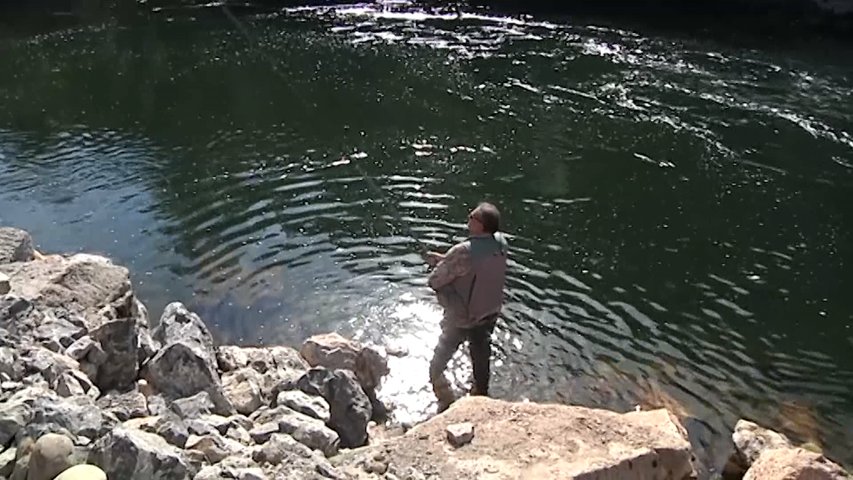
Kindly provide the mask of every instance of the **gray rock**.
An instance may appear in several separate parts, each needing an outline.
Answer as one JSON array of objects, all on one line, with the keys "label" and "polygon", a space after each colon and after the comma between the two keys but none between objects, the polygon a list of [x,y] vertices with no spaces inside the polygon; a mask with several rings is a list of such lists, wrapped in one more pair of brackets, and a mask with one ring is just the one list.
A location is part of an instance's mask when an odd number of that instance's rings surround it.
[{"label": "gray rock", "polygon": [[21,456],[16,460],[10,480],[27,480],[30,455],[26,454]]},{"label": "gray rock", "polygon": [[144,417],[129,420],[124,422],[124,427],[130,429],[135,429],[155,434],[161,437],[169,443],[179,448],[184,448],[189,437],[188,429],[184,422],[174,414],[170,413],[164,416]]},{"label": "gray rock", "polygon": [[0,477],[5,478],[9,478],[12,474],[14,470],[16,459],[17,461],[17,449],[13,447],[8,449],[7,449],[0,454]]},{"label": "gray rock", "polygon": [[298,390],[284,391],[279,393],[276,402],[276,406],[285,406],[295,411],[326,422],[330,421],[330,408],[328,403],[323,397],[309,395],[302,391]]},{"label": "gray rock", "polygon": [[8,375],[10,381],[18,381],[23,378],[25,371],[24,367],[19,360],[19,357],[16,349],[9,347],[0,347],[0,373]]},{"label": "gray rock", "polygon": [[185,449],[190,450],[195,450],[203,453],[207,462],[213,464],[218,463],[238,451],[232,451],[221,436],[213,434],[209,434],[202,436],[191,436],[186,443]]},{"label": "gray rock", "polygon": [[247,469],[243,469],[238,471],[236,476],[237,480],[267,480],[267,477],[264,473],[262,469],[258,468],[251,468]]},{"label": "gray rock", "polygon": [[196,418],[213,413],[216,408],[208,393],[203,391],[189,397],[175,400],[171,402],[170,409],[183,419],[191,419]]},{"label": "gray rock", "polygon": [[36,441],[30,454],[30,460],[28,466],[28,480],[51,480],[72,465],[72,456],[74,449],[73,442],[66,436],[54,434],[48,434],[43,436]]},{"label": "gray rock", "polygon": [[250,437],[256,444],[265,444],[272,436],[280,431],[280,424],[276,421],[272,421],[270,422],[261,424],[253,428],[249,432]]},{"label": "gray rock", "polygon": [[234,415],[229,418],[231,425],[238,425],[247,430],[251,429],[254,425],[253,421],[249,418],[243,415]]},{"label": "gray rock", "polygon": [[63,373],[70,371],[75,371],[79,369],[79,363],[72,359],[64,355],[49,350],[40,346],[32,346],[24,352],[21,358],[26,374],[36,374],[40,375],[50,384],[56,382]]},{"label": "gray rock", "polygon": [[9,400],[0,404],[0,446],[4,447],[9,445],[11,441],[25,426],[29,424],[33,417],[32,400],[16,394]]},{"label": "gray rock", "polygon": [[71,371],[65,371],[51,384],[51,387],[56,393],[62,397],[69,397],[86,394],[86,390],[84,388],[75,376],[71,374]]},{"label": "gray rock", "polygon": [[213,414],[204,415],[199,418],[199,420],[209,425],[219,433],[225,435],[232,424],[231,418]]},{"label": "gray rock", "polygon": [[340,435],[340,446],[346,448],[355,448],[365,445],[368,437],[367,427],[372,415],[372,405],[352,371],[344,370],[338,370],[331,372],[323,368],[311,368],[297,383],[298,388],[309,395],[320,395],[327,401],[330,407],[330,419],[328,425]]},{"label": "gray rock", "polygon": [[467,422],[464,423],[454,424],[446,426],[446,434],[448,442],[454,447],[458,448],[471,442],[474,437],[474,424]]},{"label": "gray rock", "polygon": [[124,392],[113,391],[106,394],[97,400],[97,405],[102,409],[112,413],[122,422],[134,418],[144,417],[149,415],[147,400],[143,394],[138,390],[134,389]]},{"label": "gray rock", "polygon": [[289,457],[294,458],[311,459],[311,453],[309,448],[303,445],[288,435],[277,433],[271,436],[262,446],[254,451],[253,458],[257,463],[264,463],[272,465],[279,465]]},{"label": "gray rock", "polygon": [[[95,357],[89,362],[97,366],[97,375],[94,382],[101,390],[105,391],[128,388],[136,382],[139,370],[138,355],[138,326],[133,318],[120,318],[105,322],[92,330],[90,334],[92,338],[101,348],[103,352],[103,362],[98,363]],[[100,356],[96,351],[95,356]]]},{"label": "gray rock", "polygon": [[[205,466],[196,476],[194,480],[210,480],[241,479],[250,480],[258,478],[266,479],[265,475],[255,462],[243,456],[229,456],[216,465]],[[255,477],[260,474],[262,477]]]},{"label": "gray rock", "polygon": [[265,403],[261,392],[261,375],[254,368],[247,367],[238,370],[226,373],[222,378],[222,385],[225,394],[238,413],[250,415]]},{"label": "gray rock", "polygon": [[274,401],[278,391],[292,389],[298,379],[308,368],[306,363],[294,349],[280,346],[260,348],[251,347],[221,346],[217,353],[217,359],[220,369],[224,372],[231,372],[246,368],[252,368],[260,374],[259,386],[263,403],[268,404]]},{"label": "gray rock", "polygon": [[154,331],[153,338],[164,346],[147,363],[143,376],[151,386],[170,400],[189,397],[200,392],[207,392],[215,407],[215,413],[227,416],[235,413],[234,408],[226,397],[216,368],[217,364],[211,335],[199,317],[185,308],[182,304],[174,303],[167,306],[159,325]]},{"label": "gray rock", "polygon": [[68,312],[61,311],[62,316],[57,316],[53,313],[46,312],[44,317],[33,332],[33,338],[39,343],[48,345],[56,341],[63,350],[71,345],[78,339],[83,337],[87,331],[83,318],[68,314]]},{"label": "gray rock", "polygon": [[78,339],[67,348],[64,354],[80,362],[85,361],[96,366],[102,365],[107,358],[106,354],[101,347],[99,343],[94,340],[91,336],[87,335]]},{"label": "gray rock", "polygon": [[0,230],[0,264],[16,262],[27,262],[33,260],[34,254],[32,239],[28,232],[19,229],[8,227],[2,227]]},{"label": "gray rock", "polygon": [[337,433],[326,426],[322,421],[302,414],[294,411],[290,411],[278,418],[279,426],[279,430],[290,435],[296,440],[309,448],[323,452],[328,457],[337,454],[340,441]]},{"label": "gray rock", "polygon": [[89,462],[101,467],[110,479],[145,480],[188,479],[193,477],[196,473],[191,467],[181,451],[168,443],[162,437],[146,432],[118,427],[95,443]]},{"label": "gray rock", "polygon": [[11,284],[10,277],[4,273],[0,273],[0,295],[5,295],[11,291]]},{"label": "gray rock", "polygon": [[80,396],[61,398],[51,392],[46,391],[36,392],[38,396],[32,403],[32,417],[29,423],[18,434],[18,438],[26,437],[38,438],[47,433],[67,433],[74,436],[82,436],[90,438],[98,438],[113,428],[119,422],[114,416],[99,409],[91,398],[87,396]]},{"label": "gray rock", "polygon": [[274,434],[268,442],[254,450],[252,457],[256,462],[268,465],[275,471],[273,476],[277,479],[335,478],[346,478],[336,470],[322,454],[314,451],[285,434]]},{"label": "gray rock", "polygon": [[238,424],[232,424],[226,433],[226,437],[236,441],[244,445],[250,445],[253,441],[247,429],[242,426]]}]

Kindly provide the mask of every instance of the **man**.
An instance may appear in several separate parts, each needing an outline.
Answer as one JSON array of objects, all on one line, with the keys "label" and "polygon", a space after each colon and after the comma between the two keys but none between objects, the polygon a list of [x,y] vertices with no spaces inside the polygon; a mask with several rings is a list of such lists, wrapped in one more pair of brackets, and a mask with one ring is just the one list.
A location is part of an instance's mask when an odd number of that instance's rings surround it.
[{"label": "man", "polygon": [[430,379],[441,410],[446,409],[455,399],[452,388],[444,373],[448,363],[460,345],[467,340],[474,373],[474,385],[471,395],[488,395],[491,349],[490,338],[503,304],[508,245],[500,231],[500,211],[491,203],[480,203],[468,216],[469,237],[451,248],[446,254],[431,252],[427,255],[427,262],[436,268],[429,276],[428,284],[436,293],[438,301],[444,308],[444,315],[441,323],[442,331],[430,365]]}]

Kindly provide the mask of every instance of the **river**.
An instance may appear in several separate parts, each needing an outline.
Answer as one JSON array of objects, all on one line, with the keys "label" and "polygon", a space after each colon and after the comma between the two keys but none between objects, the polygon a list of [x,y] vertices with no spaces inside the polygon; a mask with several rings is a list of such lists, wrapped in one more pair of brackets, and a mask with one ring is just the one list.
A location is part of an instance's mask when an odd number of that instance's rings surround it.
[{"label": "river", "polygon": [[[690,427],[711,470],[721,464],[730,430],[738,418],[749,418],[819,445],[840,462],[853,462],[853,257],[853,47],[816,41],[788,45],[683,34],[572,18],[504,17],[482,11],[446,15],[358,5],[241,16],[237,25],[215,8],[162,11],[143,23],[110,23],[2,38],[0,57],[0,223],[28,229],[43,250],[100,252],[131,268],[136,291],[156,319],[168,301],[182,301],[199,312],[222,342],[298,344],[311,334],[333,330],[407,352],[395,358],[382,394],[397,405],[396,419],[414,422],[433,411],[425,367],[438,333],[439,310],[427,288],[419,248],[444,249],[463,237],[467,211],[483,198],[499,204],[512,249],[505,313],[495,333],[493,395],[503,398],[562,402],[619,409],[665,405],[691,418]],[[453,369],[457,381],[467,381],[469,369],[461,353]]]}]

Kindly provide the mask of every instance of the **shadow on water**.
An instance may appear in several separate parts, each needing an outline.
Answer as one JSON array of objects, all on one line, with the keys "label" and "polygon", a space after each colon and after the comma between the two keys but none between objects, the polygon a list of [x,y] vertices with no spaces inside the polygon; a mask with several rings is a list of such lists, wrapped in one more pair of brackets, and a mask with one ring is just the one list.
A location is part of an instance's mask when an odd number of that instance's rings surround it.
[{"label": "shadow on water", "polygon": [[[503,398],[554,401],[619,409],[666,406],[682,414],[712,468],[726,455],[725,436],[738,418],[751,418],[822,446],[835,458],[853,463],[845,449],[853,423],[851,302],[853,238],[847,199],[853,187],[853,68],[844,52],[826,52],[819,63],[807,51],[782,53],[589,24],[491,16],[478,11],[449,15],[353,6],[245,16],[270,64],[222,16],[165,14],[138,25],[76,28],[22,37],[3,43],[5,68],[0,76],[0,222],[28,228],[46,251],[101,251],[132,269],[136,290],[154,313],[178,299],[200,312],[223,342],[296,344],[311,334],[333,330],[407,350],[409,355],[392,359],[392,374],[382,392],[397,403],[399,420],[420,419],[432,409],[425,373],[440,314],[427,288],[417,247],[445,248],[461,237],[468,207],[485,197],[501,204],[513,248],[507,307],[495,335],[494,393]],[[466,381],[470,370],[460,353],[454,371],[457,382]]]}]

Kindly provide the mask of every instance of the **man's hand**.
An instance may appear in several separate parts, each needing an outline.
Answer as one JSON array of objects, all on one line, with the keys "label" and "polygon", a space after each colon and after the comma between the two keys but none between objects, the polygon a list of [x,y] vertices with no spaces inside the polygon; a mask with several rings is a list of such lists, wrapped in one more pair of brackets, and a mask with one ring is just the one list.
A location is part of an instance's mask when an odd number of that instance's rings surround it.
[{"label": "man's hand", "polygon": [[430,251],[425,253],[423,257],[426,263],[431,267],[435,267],[440,261],[444,259],[444,254]]}]

